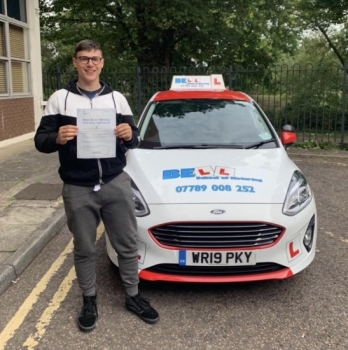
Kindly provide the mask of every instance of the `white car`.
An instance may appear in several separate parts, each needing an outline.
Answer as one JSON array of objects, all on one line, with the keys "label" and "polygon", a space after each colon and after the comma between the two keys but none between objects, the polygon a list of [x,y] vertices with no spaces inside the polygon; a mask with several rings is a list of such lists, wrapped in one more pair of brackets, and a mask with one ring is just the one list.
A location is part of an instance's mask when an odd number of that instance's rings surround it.
[{"label": "white car", "polygon": [[[296,141],[296,135],[291,125],[285,125],[279,137],[264,113],[252,98],[244,93],[226,90],[221,75],[206,76],[175,76],[170,90],[156,93],[149,101],[138,123],[142,141],[138,149],[128,151],[126,172],[131,176],[138,227],[139,278],[150,281],[199,282],[238,282],[288,278],[306,268],[314,259],[317,234],[317,216],[314,196],[304,175],[287,155],[286,147]],[[107,252],[113,263],[118,265],[117,256],[107,237]]]}]

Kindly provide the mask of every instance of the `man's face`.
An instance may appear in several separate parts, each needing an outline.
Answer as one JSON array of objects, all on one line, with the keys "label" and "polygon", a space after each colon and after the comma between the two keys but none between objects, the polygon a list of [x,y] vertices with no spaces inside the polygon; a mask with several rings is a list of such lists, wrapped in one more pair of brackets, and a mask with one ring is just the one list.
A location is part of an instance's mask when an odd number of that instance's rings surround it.
[{"label": "man's face", "polygon": [[102,59],[102,52],[99,50],[94,50],[86,51],[88,50],[78,51],[75,58],[73,58],[73,65],[77,70],[78,76],[78,80],[83,82],[85,84],[91,84],[97,81],[99,82],[99,76],[104,65],[104,59]]}]

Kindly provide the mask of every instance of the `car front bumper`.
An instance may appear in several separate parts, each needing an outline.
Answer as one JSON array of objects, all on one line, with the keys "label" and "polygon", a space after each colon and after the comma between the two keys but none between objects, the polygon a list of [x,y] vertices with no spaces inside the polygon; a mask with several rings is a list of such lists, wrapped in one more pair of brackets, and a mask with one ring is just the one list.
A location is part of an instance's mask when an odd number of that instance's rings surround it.
[{"label": "car front bumper", "polygon": [[[138,218],[138,240],[139,278],[150,281],[160,281],[214,283],[256,281],[276,279],[287,279],[305,268],[314,260],[317,235],[317,219],[315,202],[314,197],[310,204],[295,216],[287,216],[282,213],[282,204],[211,204],[153,205],[149,206],[150,212],[148,216]],[[200,267],[179,265],[179,258],[180,250],[193,251],[207,251],[212,252],[227,251],[224,249],[204,248],[206,249],[168,247],[159,243],[151,233],[151,228],[179,222],[184,223],[228,223],[232,222],[247,223],[266,223],[283,228],[282,233],[274,244],[264,246],[233,249],[226,249],[232,252],[251,251],[256,255],[256,265],[250,266],[221,267],[211,266]],[[315,217],[313,243],[309,253],[303,243],[303,239],[309,224],[313,216]],[[111,260],[118,266],[117,256],[107,236],[107,251]],[[211,213],[218,212],[223,214],[216,215]]]}]

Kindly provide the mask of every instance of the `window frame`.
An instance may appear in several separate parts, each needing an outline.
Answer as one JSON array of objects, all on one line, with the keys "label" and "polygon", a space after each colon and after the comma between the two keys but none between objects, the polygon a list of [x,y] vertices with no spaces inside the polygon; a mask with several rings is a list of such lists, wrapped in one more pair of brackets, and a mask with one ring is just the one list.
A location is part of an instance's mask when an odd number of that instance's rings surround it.
[{"label": "window frame", "polygon": [[[0,22],[4,23],[4,34],[5,56],[0,55],[0,61],[5,63],[5,68],[7,92],[5,93],[0,93],[0,98],[7,97],[14,97],[31,96],[32,92],[31,79],[32,81],[31,72],[31,66],[29,38],[29,26],[27,22],[23,22],[13,18],[7,16],[7,2],[5,1],[3,2],[4,8],[4,14],[0,14]],[[21,28],[23,31],[23,35],[25,58],[12,58],[11,54],[10,39],[10,25]],[[23,76],[26,80],[27,92],[14,92],[13,80],[12,71],[12,62],[17,62],[25,64],[27,70],[23,72]],[[28,10],[27,1],[25,0],[26,12],[27,10],[26,17],[28,20]]]}]

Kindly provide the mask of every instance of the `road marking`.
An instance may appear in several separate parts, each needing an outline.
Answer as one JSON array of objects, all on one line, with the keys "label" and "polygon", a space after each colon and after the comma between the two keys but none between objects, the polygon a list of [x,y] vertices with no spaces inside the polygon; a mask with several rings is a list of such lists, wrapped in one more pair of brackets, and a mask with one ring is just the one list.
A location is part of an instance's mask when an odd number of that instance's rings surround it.
[{"label": "road marking", "polygon": [[33,290],[4,329],[0,335],[0,350],[2,350],[5,348],[6,344],[13,336],[16,331],[21,325],[29,312],[37,301],[40,294],[45,291],[50,280],[57,272],[73,249],[73,239],[71,239],[65,249],[55,261]]},{"label": "road marking", "polygon": [[[57,311],[61,303],[65,298],[70,290],[76,277],[74,265],[70,270],[68,274],[64,279],[60,285],[57,291],[54,295],[50,302],[48,307],[44,311],[36,325],[36,333],[29,336],[23,345],[25,347],[29,350],[34,349],[39,343],[46,331],[46,327],[50,324],[52,317],[55,311]],[[97,231],[97,242],[102,235],[104,231],[104,226],[100,225]]]},{"label": "road marking", "polygon": [[[65,249],[58,257],[51,266],[50,268],[38,283],[10,321],[9,322],[0,334],[0,350],[4,350],[6,345],[8,341],[12,338],[23,322],[25,318],[31,310],[33,306],[38,300],[40,294],[45,291],[51,278],[56,274],[65,261],[67,257],[73,250],[73,239],[71,239]],[[103,227],[103,231],[105,226],[99,225]]]},{"label": "road marking", "polygon": [[59,287],[57,291],[50,302],[48,307],[45,310],[41,316],[39,321],[36,325],[36,333],[29,336],[23,345],[23,347],[27,347],[28,350],[34,349],[46,331],[46,327],[50,324],[53,314],[59,307],[61,303],[65,298],[71,287],[73,282],[76,278],[75,268],[73,266]]}]

